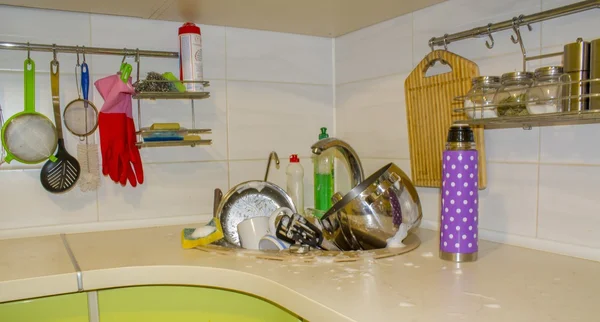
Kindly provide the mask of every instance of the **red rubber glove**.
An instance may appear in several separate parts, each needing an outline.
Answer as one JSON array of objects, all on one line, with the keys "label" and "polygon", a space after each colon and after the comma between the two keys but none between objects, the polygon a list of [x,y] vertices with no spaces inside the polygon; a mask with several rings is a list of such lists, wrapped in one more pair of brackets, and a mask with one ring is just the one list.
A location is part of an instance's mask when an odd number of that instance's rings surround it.
[{"label": "red rubber glove", "polygon": [[113,114],[99,112],[98,124],[100,135],[100,144],[102,160],[102,171],[103,175],[108,176],[115,182],[123,182],[122,174],[125,170],[125,166],[129,164],[127,157],[125,141],[126,118],[125,114]]},{"label": "red rubber glove", "polygon": [[131,185],[134,187],[137,186],[133,183],[137,180],[137,184],[138,183],[143,185],[144,179],[143,167],[140,155],[139,149],[136,145],[137,140],[136,131],[135,125],[133,119],[127,117],[126,123],[127,149],[129,160],[132,165],[128,167],[129,171],[128,177]]}]

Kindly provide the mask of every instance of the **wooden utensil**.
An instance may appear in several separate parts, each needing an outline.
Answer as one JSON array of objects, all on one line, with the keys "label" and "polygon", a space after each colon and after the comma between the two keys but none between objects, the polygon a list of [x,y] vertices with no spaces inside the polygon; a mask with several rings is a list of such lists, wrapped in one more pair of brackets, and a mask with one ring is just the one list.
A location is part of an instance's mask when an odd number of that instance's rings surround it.
[{"label": "wooden utensil", "polygon": [[[467,119],[467,115],[463,113],[456,113],[452,110],[458,107],[454,101],[454,97],[466,94],[471,87],[471,81],[473,77],[480,76],[478,66],[473,62],[446,50],[437,50],[429,53],[416,67],[405,80],[405,89],[406,105],[410,152],[412,180],[416,186],[431,187],[441,187],[442,178],[441,159],[445,144],[448,129],[455,121]],[[484,134],[482,126],[474,128],[476,145],[479,155],[479,190],[485,189],[487,182],[485,155]],[[427,71],[433,63],[444,61],[452,70],[446,73],[430,76],[426,76]]]}]

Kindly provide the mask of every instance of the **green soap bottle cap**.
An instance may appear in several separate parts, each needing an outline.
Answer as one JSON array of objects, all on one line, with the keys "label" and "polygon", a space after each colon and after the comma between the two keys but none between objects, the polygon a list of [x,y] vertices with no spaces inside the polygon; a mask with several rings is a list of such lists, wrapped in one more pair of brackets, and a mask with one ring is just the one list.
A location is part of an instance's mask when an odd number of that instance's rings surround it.
[{"label": "green soap bottle cap", "polygon": [[325,127],[320,128],[321,132],[319,135],[319,140],[329,138],[329,134],[327,132],[327,128]]}]

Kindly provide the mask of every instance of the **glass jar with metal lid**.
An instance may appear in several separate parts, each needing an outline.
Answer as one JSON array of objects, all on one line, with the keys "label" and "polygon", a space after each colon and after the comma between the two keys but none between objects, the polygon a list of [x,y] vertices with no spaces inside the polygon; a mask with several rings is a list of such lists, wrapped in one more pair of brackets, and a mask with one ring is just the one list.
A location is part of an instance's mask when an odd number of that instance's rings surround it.
[{"label": "glass jar with metal lid", "polygon": [[563,68],[560,66],[550,66],[546,67],[542,67],[535,70],[533,84],[527,94],[528,98],[527,109],[530,114],[535,114],[554,113],[562,111],[562,88],[561,77],[563,74]]},{"label": "glass jar with metal lid", "polygon": [[501,85],[500,82],[500,77],[496,76],[481,76],[472,78],[472,87],[465,97],[464,104],[465,112],[469,118],[473,119],[490,118],[497,117],[496,109],[492,106],[494,96]]},{"label": "glass jar with metal lid", "polygon": [[499,117],[506,116],[519,116],[528,115],[527,108],[527,92],[533,81],[533,73],[529,72],[520,72],[512,72],[503,74],[501,78],[501,85],[494,97],[494,103]]}]

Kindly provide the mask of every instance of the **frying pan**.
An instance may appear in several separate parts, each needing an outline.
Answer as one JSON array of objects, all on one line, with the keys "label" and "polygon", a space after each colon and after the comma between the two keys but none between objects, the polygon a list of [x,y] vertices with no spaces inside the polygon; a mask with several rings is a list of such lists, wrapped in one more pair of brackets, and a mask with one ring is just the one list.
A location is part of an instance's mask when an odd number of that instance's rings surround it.
[{"label": "frying pan", "polygon": [[2,143],[6,151],[5,162],[10,163],[13,159],[26,164],[35,164],[40,163],[48,159],[55,162],[56,158],[52,155],[56,149],[57,145],[57,135],[55,127],[47,117],[35,111],[35,62],[28,57],[24,63],[24,100],[25,106],[24,111],[17,114],[8,119],[2,128],[1,135]]},{"label": "frying pan", "polygon": [[227,242],[234,245],[240,246],[239,236],[237,230],[237,225],[247,219],[262,216],[269,217],[273,211],[279,208],[284,207],[291,209],[293,213],[298,213],[291,198],[282,188],[272,183],[264,181],[254,180],[241,183],[229,190],[220,203],[216,212],[219,216],[224,236]]}]

